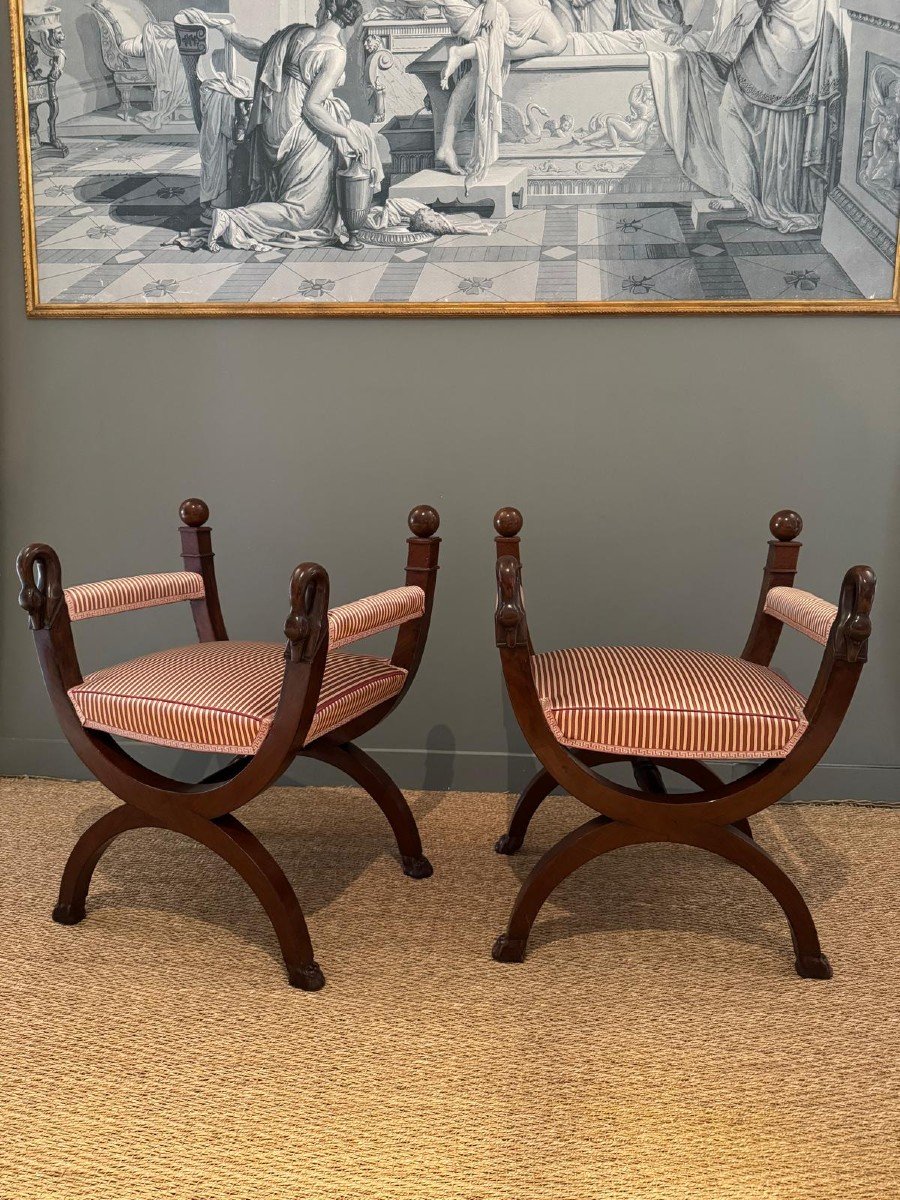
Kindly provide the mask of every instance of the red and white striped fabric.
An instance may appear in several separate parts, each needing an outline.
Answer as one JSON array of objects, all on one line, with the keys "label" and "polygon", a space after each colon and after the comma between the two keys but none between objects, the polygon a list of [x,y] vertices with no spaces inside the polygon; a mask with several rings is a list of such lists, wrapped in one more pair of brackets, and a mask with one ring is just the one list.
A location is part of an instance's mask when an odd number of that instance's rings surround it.
[{"label": "red and white striped fabric", "polygon": [[422,587],[410,586],[389,590],[330,610],[328,615],[330,648],[337,648],[390,629],[422,615],[425,609],[425,595]]},{"label": "red and white striped fabric", "polygon": [[74,621],[190,600],[203,598],[205,593],[203,578],[199,573],[181,571],[151,574],[78,585],[63,589],[70,620]]},{"label": "red and white striped fabric", "polygon": [[407,675],[406,670],[392,665],[389,660],[370,656],[329,653],[318,704],[305,743],[307,745],[350,720],[394,696],[403,688]]},{"label": "red and white striped fabric", "polygon": [[838,612],[837,606],[818,597],[811,593],[791,587],[777,587],[768,591],[764,608],[765,613],[780,620],[785,624],[809,637],[820,644],[825,645],[828,641],[830,631]]},{"label": "red and white striped fabric", "polygon": [[776,672],[762,666],[719,654],[643,647],[587,647],[543,653],[532,660],[536,687],[551,730],[563,745],[631,756],[712,759],[764,759],[785,757],[806,729],[804,697]]},{"label": "red and white striped fabric", "polygon": [[[190,750],[252,755],[260,747],[271,725],[280,694],[284,671],[283,643],[221,641],[197,644],[152,654],[94,672],[68,693],[82,725],[131,739]],[[318,702],[307,743],[401,691],[408,672],[381,658],[336,653],[329,655]]]}]

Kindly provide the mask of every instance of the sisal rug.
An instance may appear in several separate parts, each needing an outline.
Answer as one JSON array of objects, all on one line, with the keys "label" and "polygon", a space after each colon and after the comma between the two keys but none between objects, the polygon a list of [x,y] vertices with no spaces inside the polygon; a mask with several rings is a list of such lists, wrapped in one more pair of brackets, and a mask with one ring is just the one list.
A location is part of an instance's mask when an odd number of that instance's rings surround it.
[{"label": "sisal rug", "polygon": [[419,794],[411,798],[436,875],[425,882],[404,878],[394,858],[388,828],[374,804],[354,789],[274,790],[241,813],[283,864],[300,896],[328,985],[314,996],[288,988],[270,928],[245,885],[211,854],[171,834],[144,830],[125,835],[100,863],[83,925],[64,929],[49,920],[64,859],[77,834],[110,805],[101,786],[3,779],[0,921],[0,1195],[3,1200],[895,1200],[900,1194],[900,1071],[898,1065],[900,810],[828,806],[785,806],[756,819],[759,839],[791,873],[810,901],[836,977],[830,982],[800,980],[793,972],[788,930],[774,901],[747,876],[701,852],[675,847],[630,848],[590,865],[567,881],[542,911],[524,965],[498,965],[488,957],[521,878],[540,852],[587,813],[565,796],[547,801],[519,858],[499,858],[490,850],[512,804],[505,795]]}]

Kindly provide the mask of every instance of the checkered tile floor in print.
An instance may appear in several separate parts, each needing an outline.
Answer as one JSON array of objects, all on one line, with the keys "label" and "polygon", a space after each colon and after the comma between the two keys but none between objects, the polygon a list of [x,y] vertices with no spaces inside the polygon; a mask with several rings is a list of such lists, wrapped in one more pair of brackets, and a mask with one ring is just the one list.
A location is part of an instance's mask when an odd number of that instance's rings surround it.
[{"label": "checkered tile floor in print", "polygon": [[490,237],[450,236],[426,246],[397,249],[369,247],[354,254],[332,247],[258,253],[225,249],[216,255],[165,245],[177,233],[199,224],[199,160],[194,139],[158,141],[149,136],[71,139],[68,158],[36,161],[34,174],[41,302],[67,304],[112,303],[300,303],[308,301],[405,302],[622,301],[858,298],[861,294],[813,235],[784,236],[745,222],[721,223],[701,233],[692,228],[688,206],[637,204],[533,207],[497,223]]}]

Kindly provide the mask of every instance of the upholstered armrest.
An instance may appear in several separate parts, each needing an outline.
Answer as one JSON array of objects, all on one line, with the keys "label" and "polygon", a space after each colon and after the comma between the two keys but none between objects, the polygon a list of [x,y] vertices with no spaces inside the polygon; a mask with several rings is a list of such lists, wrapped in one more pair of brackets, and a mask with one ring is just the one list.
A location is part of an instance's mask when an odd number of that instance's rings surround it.
[{"label": "upholstered armrest", "polygon": [[791,587],[775,587],[768,591],[763,611],[822,645],[826,644],[838,612],[837,606],[805,591]]},{"label": "upholstered armrest", "polygon": [[329,647],[334,648],[344,646],[395,627],[423,615],[425,610],[425,594],[422,588],[415,586],[405,586],[383,592],[330,610],[328,614],[329,636]]},{"label": "upholstered armrest", "polygon": [[63,589],[70,620],[74,621],[191,600],[203,599],[205,592],[203,577],[198,573],[182,571],[137,576],[74,586]]}]

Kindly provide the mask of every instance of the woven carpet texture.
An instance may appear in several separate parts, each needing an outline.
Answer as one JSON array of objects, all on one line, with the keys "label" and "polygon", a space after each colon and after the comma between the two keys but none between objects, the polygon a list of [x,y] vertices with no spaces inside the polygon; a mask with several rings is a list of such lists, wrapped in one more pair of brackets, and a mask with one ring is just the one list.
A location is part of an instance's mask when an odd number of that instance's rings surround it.
[{"label": "woven carpet texture", "polygon": [[435,874],[422,882],[403,877],[385,819],[370,799],[354,789],[274,789],[239,813],[281,862],[298,892],[328,984],[316,995],[290,989],[268,921],[242,880],[208,851],[171,833],[140,829],[118,839],[96,869],[85,923],[68,929],[50,921],[62,867],[78,834],[113,804],[99,784],[0,779],[3,836],[0,912],[0,1197],[4,1200],[896,1200],[900,1195],[900,908],[900,810],[836,805],[784,805],[755,819],[756,836],[805,892],[836,975],[828,983],[795,976],[788,928],[774,900],[749,875],[694,849],[661,846],[624,849],[587,865],[557,890],[539,916],[524,964],[496,964],[489,955],[522,879],[541,852],[590,814],[567,796],[547,800],[520,855],[504,859],[491,851],[514,801],[503,794],[418,793],[410,797]]}]

